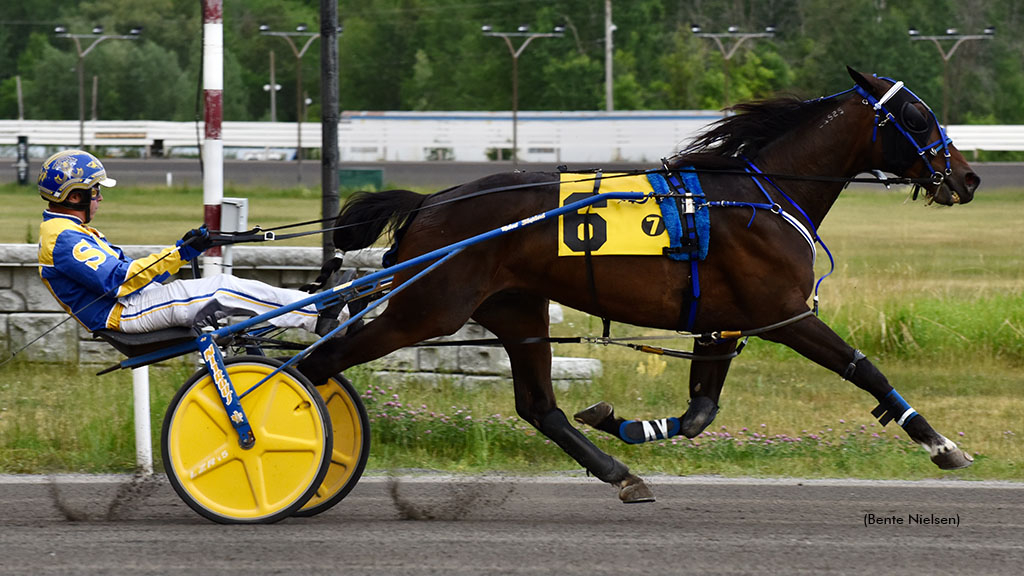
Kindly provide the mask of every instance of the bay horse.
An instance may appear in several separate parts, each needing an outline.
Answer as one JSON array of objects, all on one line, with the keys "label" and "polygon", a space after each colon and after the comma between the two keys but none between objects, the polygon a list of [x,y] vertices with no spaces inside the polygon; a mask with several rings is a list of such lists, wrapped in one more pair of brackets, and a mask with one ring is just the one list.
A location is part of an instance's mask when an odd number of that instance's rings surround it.
[{"label": "bay horse", "polygon": [[[692,274],[699,275],[700,295],[687,331],[695,333],[773,327],[758,334],[761,339],[783,344],[871,394],[880,405],[872,412],[884,424],[894,418],[942,470],[969,466],[973,459],[916,413],[865,355],[854,349],[808,309],[814,281],[812,238],[849,179],[878,169],[921,182],[928,201],[943,205],[970,203],[980,180],[946,135],[932,111],[900,82],[850,71],[855,87],[831,96],[805,101],[789,97],[742,103],[664,165],[669,171],[693,167],[709,202],[712,232],[706,258],[695,263],[654,256],[557,257],[557,218],[471,246],[393,297],[382,315],[358,329],[329,340],[298,364],[314,384],[350,367],[431,338],[453,333],[471,318],[498,336],[511,361],[516,412],[596,477],[616,487],[622,502],[653,501],[651,490],[620,461],[597,448],[572,425],[556,403],[552,387],[548,300],[616,322],[677,331],[694,302]],[[335,222],[334,245],[342,251],[368,247],[390,226],[397,263],[557,207],[559,174],[515,172],[493,175],[428,196],[400,189],[362,194],[347,202]],[[577,414],[576,419],[631,442],[682,434],[690,438],[700,433],[714,418],[737,338],[725,337],[695,341],[689,380],[690,404],[681,418],[639,422],[616,417],[611,406],[601,402]],[[396,285],[418,271],[396,272]],[[768,198],[772,210],[749,208]],[[800,226],[779,217],[784,212]],[[724,201],[749,207],[726,207]]]}]

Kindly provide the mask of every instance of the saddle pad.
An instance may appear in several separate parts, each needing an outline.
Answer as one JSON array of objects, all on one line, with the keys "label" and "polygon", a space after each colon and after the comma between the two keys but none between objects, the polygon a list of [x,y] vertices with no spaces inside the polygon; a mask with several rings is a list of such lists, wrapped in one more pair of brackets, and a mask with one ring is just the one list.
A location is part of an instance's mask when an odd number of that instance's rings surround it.
[{"label": "saddle pad", "polygon": [[[618,255],[666,255],[666,248],[680,246],[682,232],[680,215],[674,201],[666,199],[658,202],[652,199],[640,202],[614,200],[595,203],[574,213],[564,215],[559,220],[558,256],[582,256],[586,254],[586,237],[588,214],[589,223],[590,248],[592,256]],[[670,189],[664,178],[656,173],[623,176],[615,173],[602,174],[597,182],[578,173],[561,173],[560,178],[559,205],[563,206],[589,197],[596,193],[617,192],[632,192],[668,194]],[[693,249],[699,259],[703,260],[707,253],[710,228],[706,205],[700,205],[695,216],[695,221],[698,246]],[[684,174],[684,185],[688,191],[703,196],[695,174]],[[676,251],[667,255],[675,260],[689,260],[692,254]],[[666,230],[666,224],[673,229]]]},{"label": "saddle pad", "polygon": [[[593,256],[620,255],[663,255],[663,249],[671,244],[658,203],[651,199],[643,202],[635,202],[614,200],[595,203],[575,213],[566,214],[559,219],[558,256],[584,256],[586,252],[585,239],[586,215],[589,211],[590,247]],[[562,173],[559,192],[559,207],[588,198],[596,193],[617,192],[652,193],[652,187],[645,174],[621,176],[612,173],[603,173],[597,183],[590,177],[598,174]]]}]

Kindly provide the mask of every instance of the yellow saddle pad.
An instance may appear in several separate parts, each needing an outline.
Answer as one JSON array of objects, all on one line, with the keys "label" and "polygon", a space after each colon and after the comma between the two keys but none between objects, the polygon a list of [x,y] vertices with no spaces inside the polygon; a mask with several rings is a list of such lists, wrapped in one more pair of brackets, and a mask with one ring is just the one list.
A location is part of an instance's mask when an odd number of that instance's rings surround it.
[{"label": "yellow saddle pad", "polygon": [[[611,200],[595,203],[576,212],[564,215],[559,220],[558,256],[585,256],[586,220],[585,216],[589,211],[589,230],[591,241],[591,254],[595,256],[616,255],[663,255],[663,249],[669,246],[670,240],[663,221],[660,206],[652,197],[643,202]],[[559,206],[564,206],[592,196],[595,191],[595,181],[584,174],[576,173],[561,173],[560,177]],[[601,174],[599,192],[653,192],[652,187],[645,174],[621,176],[614,173]]]}]

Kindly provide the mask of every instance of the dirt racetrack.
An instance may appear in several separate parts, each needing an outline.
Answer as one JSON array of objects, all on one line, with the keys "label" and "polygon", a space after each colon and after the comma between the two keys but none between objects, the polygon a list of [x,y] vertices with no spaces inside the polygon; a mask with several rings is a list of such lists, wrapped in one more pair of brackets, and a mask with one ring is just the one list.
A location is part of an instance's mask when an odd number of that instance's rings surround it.
[{"label": "dirt racetrack", "polygon": [[956,481],[894,482],[649,477],[658,500],[652,504],[619,504],[614,490],[594,479],[571,476],[535,478],[425,476],[365,477],[343,503],[320,516],[260,526],[221,526],[203,519],[181,503],[162,477],[125,491],[126,477],[60,476],[54,485],[46,477],[0,476],[0,574],[418,574],[556,574],[560,575],[691,574],[1020,574],[1024,559],[1024,484]]}]

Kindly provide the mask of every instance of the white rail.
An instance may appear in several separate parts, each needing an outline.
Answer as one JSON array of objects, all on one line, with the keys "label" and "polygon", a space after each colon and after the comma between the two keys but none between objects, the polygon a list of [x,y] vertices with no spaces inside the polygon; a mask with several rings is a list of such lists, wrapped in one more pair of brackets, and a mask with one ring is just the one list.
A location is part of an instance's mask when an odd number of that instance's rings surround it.
[{"label": "white rail", "polygon": [[[519,117],[519,158],[527,162],[595,162],[618,161],[651,162],[674,152],[722,116],[716,111],[638,111],[634,112],[520,112]],[[482,161],[511,147],[511,113],[505,112],[345,112],[338,126],[341,161],[420,161],[429,160]],[[85,141],[88,146],[140,147],[147,151],[159,145],[167,153],[186,148],[198,149],[203,133],[202,123],[153,121],[89,121],[85,123]],[[297,141],[296,123],[244,122],[223,122],[223,144],[239,156],[239,149],[278,149],[277,155],[292,153]],[[70,147],[79,145],[79,123],[75,121],[0,120],[0,145],[15,145],[19,136],[28,136],[30,146]],[[947,130],[959,150],[1024,151],[1024,125],[951,125]],[[321,141],[321,124],[313,122],[302,123],[302,141],[308,148],[318,148]],[[247,156],[260,157],[250,151]]]}]

